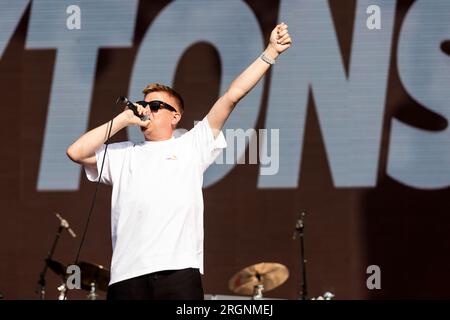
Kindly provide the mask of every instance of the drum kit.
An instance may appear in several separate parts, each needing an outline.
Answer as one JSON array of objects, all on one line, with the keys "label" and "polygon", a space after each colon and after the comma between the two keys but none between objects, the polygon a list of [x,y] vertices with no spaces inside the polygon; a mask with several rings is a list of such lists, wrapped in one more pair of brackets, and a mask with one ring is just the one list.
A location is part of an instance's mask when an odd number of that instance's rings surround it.
[{"label": "drum kit", "polygon": [[[229,290],[237,295],[205,295],[205,300],[277,300],[274,298],[267,298],[263,297],[263,292],[267,292],[279,287],[286,282],[289,277],[289,272],[287,267],[283,264],[272,262],[262,262],[247,267],[241,270],[232,276],[228,283]],[[109,271],[101,265],[85,262],[78,262],[81,273],[81,289],[88,292],[87,297],[88,300],[97,300],[99,296],[97,291],[107,292],[110,275]],[[48,260],[47,262],[49,269],[62,278],[63,283],[58,287],[59,295],[58,300],[67,300],[67,272],[66,274],[67,266],[55,260]],[[330,300],[334,298],[333,294],[326,291],[323,295],[310,300]]]},{"label": "drum kit", "polygon": [[[108,287],[110,276],[109,270],[105,269],[102,265],[81,261],[76,265],[80,268],[81,276],[80,290],[81,289],[89,292],[87,296],[87,300],[97,300],[98,296],[97,291],[101,291],[106,292]],[[55,260],[48,260],[47,263],[48,267],[56,274],[62,278],[63,283],[58,287],[59,295],[58,300],[67,300],[67,278],[68,274],[66,272],[67,266]]]},{"label": "drum kit", "polygon": [[[228,283],[229,290],[240,296],[229,296],[205,295],[205,299],[237,300],[246,299],[258,300],[267,299],[263,297],[263,293],[274,289],[282,285],[289,277],[289,272],[287,267],[283,264],[272,262],[262,262],[247,267],[241,270],[232,276]],[[92,300],[97,300],[98,296],[97,291],[107,292],[110,276],[110,272],[101,265],[81,261],[77,263],[80,273],[80,289],[88,291],[87,299]],[[39,282],[39,287],[37,291],[42,299],[44,299],[45,293],[45,273],[48,268],[62,278],[63,283],[58,287],[59,295],[58,300],[67,300],[68,280],[70,276],[67,272],[68,266],[52,259],[53,254],[58,240],[63,229],[71,230],[67,221],[57,214],[60,224],[53,245],[46,258],[44,268],[40,275]],[[297,220],[293,236],[294,241],[297,237],[300,239],[300,260],[302,268],[302,278],[300,300],[310,299],[307,297],[306,274],[306,260],[304,257],[304,244],[303,240],[304,232],[304,221],[305,213],[302,213]],[[334,294],[326,291],[323,295],[310,300],[330,300],[334,298]],[[71,235],[76,238],[75,234],[72,230]]]},{"label": "drum kit", "polygon": [[[263,293],[274,289],[282,285],[289,278],[289,272],[286,266],[278,263],[266,262],[262,262],[245,268],[233,275],[230,279],[228,284],[230,291],[241,296],[245,299],[260,300],[264,299]],[[87,296],[87,300],[97,300],[98,296],[97,291],[107,291],[110,276],[109,271],[101,265],[81,261],[77,264],[81,272],[81,289],[89,292]],[[63,282],[58,288],[59,294],[58,300],[67,300],[67,265],[61,263],[55,260],[47,260],[48,268],[61,278]],[[233,296],[234,300],[240,298],[239,296]],[[216,300],[219,297],[215,296]]]}]

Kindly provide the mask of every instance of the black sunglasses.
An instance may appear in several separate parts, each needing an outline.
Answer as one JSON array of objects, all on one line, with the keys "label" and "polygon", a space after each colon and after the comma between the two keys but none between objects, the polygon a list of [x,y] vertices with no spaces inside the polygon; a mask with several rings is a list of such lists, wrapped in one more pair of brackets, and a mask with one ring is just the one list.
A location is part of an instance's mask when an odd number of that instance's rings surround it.
[{"label": "black sunglasses", "polygon": [[168,104],[164,102],[158,100],[154,100],[149,102],[145,101],[137,101],[136,103],[140,105],[145,108],[145,107],[149,106],[151,111],[158,111],[158,110],[163,108],[169,110],[169,111],[178,112],[175,108]]}]

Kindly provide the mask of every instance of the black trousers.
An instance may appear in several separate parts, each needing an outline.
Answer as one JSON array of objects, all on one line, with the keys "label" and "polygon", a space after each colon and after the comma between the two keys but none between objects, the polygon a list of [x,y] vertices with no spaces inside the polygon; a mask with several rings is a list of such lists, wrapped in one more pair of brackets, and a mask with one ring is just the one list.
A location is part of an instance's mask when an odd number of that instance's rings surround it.
[{"label": "black trousers", "polygon": [[107,300],[204,300],[204,295],[200,272],[198,269],[188,268],[187,269],[163,271],[147,274],[115,283],[109,286],[107,294]]}]

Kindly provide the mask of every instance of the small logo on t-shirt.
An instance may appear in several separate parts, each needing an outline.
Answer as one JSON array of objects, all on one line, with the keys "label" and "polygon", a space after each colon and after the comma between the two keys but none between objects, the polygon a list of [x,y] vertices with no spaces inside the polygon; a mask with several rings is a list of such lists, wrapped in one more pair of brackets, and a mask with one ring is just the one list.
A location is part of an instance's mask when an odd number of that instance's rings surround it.
[{"label": "small logo on t-shirt", "polygon": [[172,155],[171,155],[167,157],[166,156],[166,160],[177,160],[177,156],[174,154]]}]

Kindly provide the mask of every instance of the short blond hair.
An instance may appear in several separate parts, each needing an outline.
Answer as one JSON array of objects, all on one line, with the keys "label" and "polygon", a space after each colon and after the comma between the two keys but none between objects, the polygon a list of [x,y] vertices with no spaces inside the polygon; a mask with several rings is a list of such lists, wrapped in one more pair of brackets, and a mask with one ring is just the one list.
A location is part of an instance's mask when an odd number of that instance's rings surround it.
[{"label": "short blond hair", "polygon": [[168,86],[157,83],[149,83],[143,90],[144,97],[148,94],[152,92],[166,92],[173,97],[177,99],[182,113],[184,112],[184,103],[182,98],[180,94],[170,87]]}]

